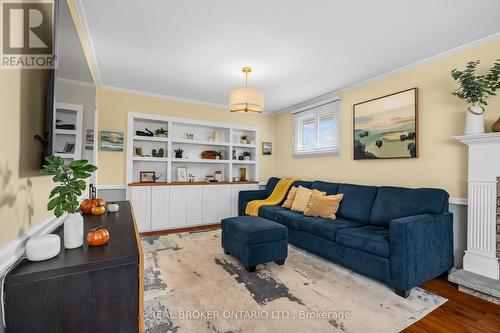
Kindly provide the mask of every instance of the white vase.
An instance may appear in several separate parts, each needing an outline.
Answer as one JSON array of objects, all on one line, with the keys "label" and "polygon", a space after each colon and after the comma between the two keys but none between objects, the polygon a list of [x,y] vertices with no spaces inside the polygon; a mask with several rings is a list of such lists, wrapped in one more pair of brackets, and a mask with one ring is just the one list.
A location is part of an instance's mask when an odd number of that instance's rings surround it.
[{"label": "white vase", "polygon": [[473,106],[469,107],[466,113],[465,128],[465,135],[485,134],[484,117],[484,108],[480,106]]},{"label": "white vase", "polygon": [[67,249],[72,249],[77,248],[83,245],[83,216],[79,213],[72,213],[68,214],[64,221],[64,247]]},{"label": "white vase", "polygon": [[244,160],[247,161],[251,160],[250,159],[250,156],[244,156]]}]

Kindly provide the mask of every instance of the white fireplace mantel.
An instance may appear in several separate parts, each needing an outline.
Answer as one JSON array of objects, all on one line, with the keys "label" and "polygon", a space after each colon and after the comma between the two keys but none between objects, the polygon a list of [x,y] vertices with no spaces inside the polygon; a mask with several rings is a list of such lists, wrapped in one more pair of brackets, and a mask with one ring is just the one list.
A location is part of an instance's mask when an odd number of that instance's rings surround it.
[{"label": "white fireplace mantel", "polygon": [[497,179],[500,175],[500,133],[485,133],[487,134],[458,136],[454,138],[468,146],[468,210],[467,233],[467,249],[463,260],[464,270],[498,280],[500,271],[496,251],[496,210],[497,188]]}]

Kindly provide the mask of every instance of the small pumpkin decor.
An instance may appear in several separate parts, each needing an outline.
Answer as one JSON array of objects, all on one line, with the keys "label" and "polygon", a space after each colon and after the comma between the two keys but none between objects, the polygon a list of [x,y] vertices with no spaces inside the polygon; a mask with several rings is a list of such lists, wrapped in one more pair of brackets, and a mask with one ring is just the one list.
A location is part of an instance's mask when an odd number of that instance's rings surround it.
[{"label": "small pumpkin decor", "polygon": [[103,245],[108,243],[110,238],[109,233],[108,231],[100,226],[96,228],[89,231],[87,235],[87,242],[89,246],[98,246]]},{"label": "small pumpkin decor", "polygon": [[94,215],[103,215],[106,211],[106,207],[104,205],[100,204],[97,205],[92,207],[91,212]]},{"label": "small pumpkin decor", "polygon": [[[100,206],[106,207],[106,203],[103,199],[97,198],[96,199],[95,188],[91,183],[89,190],[90,194],[88,199],[83,200],[80,205],[80,209],[83,213],[88,214],[94,214],[93,211],[93,207]],[[96,215],[100,215],[104,214],[104,212],[99,214],[95,214]],[[102,210],[98,209],[100,210],[96,210],[96,212],[100,212]]]}]

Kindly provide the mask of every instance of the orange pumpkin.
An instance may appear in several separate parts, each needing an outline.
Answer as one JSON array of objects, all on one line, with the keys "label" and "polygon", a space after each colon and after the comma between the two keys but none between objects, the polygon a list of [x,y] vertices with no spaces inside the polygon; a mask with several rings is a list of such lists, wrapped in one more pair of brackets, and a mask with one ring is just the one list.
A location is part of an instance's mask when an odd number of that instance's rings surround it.
[{"label": "orange pumpkin", "polygon": [[87,235],[87,242],[89,246],[97,246],[107,244],[109,240],[110,236],[108,231],[100,226],[92,230],[91,229]]},{"label": "orange pumpkin", "polygon": [[91,213],[94,215],[103,215],[106,211],[106,207],[103,205],[97,205],[93,207],[92,206]]},{"label": "orange pumpkin", "polygon": [[106,202],[102,199],[98,199],[100,198],[94,199],[86,199],[82,201],[80,205],[80,209],[83,213],[87,214],[91,214],[92,212],[92,208],[96,206],[104,206],[105,208]]}]

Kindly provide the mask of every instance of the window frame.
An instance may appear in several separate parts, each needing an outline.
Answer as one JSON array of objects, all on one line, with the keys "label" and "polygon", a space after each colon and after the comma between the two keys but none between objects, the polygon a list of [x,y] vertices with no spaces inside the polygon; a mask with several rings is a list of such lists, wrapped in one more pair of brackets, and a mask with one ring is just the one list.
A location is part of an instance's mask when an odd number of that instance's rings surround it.
[{"label": "window frame", "polygon": [[[337,97],[336,98],[306,106],[292,113],[292,157],[339,156],[341,143],[340,128],[341,99]],[[319,146],[319,137],[320,133],[319,121],[321,117],[328,114],[331,114],[333,118],[333,143],[331,146],[324,148],[317,147],[313,149],[298,151],[298,144],[300,139],[299,134],[298,127],[300,119],[308,118],[313,115],[315,122],[316,146]],[[332,105],[332,109],[328,111],[328,105]]]}]

